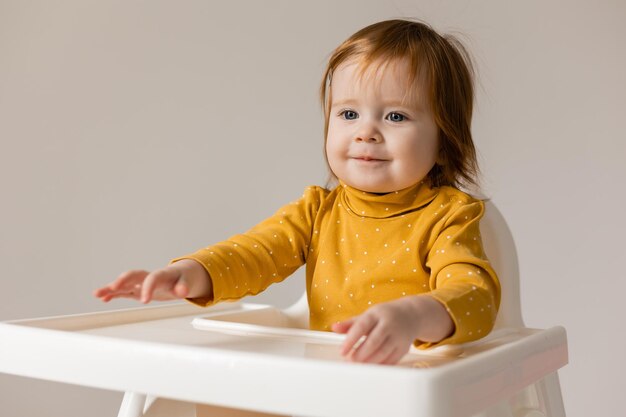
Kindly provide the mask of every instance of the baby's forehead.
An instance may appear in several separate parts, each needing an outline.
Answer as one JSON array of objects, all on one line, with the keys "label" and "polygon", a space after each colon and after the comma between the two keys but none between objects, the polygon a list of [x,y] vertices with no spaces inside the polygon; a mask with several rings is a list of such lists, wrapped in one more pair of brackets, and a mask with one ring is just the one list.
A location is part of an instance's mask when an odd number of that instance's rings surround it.
[{"label": "baby's forehead", "polygon": [[406,60],[381,61],[368,62],[364,61],[352,60],[339,65],[333,73],[331,84],[333,99],[346,99],[355,97],[372,95],[389,99],[393,101],[400,101],[407,104],[419,102],[425,99],[426,93],[425,88],[427,84],[424,77],[419,75],[420,70],[414,71]]}]

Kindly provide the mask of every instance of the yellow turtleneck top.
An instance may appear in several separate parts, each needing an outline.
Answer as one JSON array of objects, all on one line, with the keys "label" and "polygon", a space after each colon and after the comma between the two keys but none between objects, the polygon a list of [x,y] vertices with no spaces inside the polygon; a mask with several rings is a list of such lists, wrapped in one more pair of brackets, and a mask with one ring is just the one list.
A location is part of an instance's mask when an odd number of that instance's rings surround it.
[{"label": "yellow turtleneck top", "polygon": [[440,344],[465,342],[481,338],[493,328],[500,299],[499,282],[483,251],[478,222],[484,212],[484,203],[452,187],[431,188],[423,182],[402,190],[382,195],[360,191],[341,182],[335,189],[329,190],[316,186],[307,187],[301,198],[279,209],[275,214],[244,233],[172,261],[194,259],[203,265],[211,277],[213,288],[213,298],[187,299],[197,305],[208,306],[224,300],[233,300],[259,293],[273,283],[280,282],[306,263],[306,286],[310,312],[310,329],[329,331],[331,324],[361,314],[371,306],[406,296],[427,293],[445,305],[456,327],[451,336],[435,344],[416,340],[414,344],[423,348]]}]

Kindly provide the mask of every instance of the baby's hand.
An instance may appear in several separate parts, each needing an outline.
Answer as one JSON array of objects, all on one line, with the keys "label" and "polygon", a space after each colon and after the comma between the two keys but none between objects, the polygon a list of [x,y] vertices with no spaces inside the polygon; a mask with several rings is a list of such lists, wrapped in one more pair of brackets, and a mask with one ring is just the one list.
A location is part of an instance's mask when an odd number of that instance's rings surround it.
[{"label": "baby's hand", "polygon": [[131,298],[146,303],[152,300],[164,301],[189,297],[192,291],[199,294],[207,293],[207,285],[210,281],[207,273],[198,263],[192,260],[182,260],[164,268],[150,272],[143,270],[133,270],[125,272],[110,284],[94,291],[93,295],[106,303],[114,298]]},{"label": "baby's hand", "polygon": [[[373,306],[364,313],[342,322],[336,323],[332,326],[332,330],[338,333],[347,333],[346,340],[342,347],[341,354],[349,357],[352,361],[385,364],[395,364],[407,353],[415,339],[427,341],[439,341],[449,334],[454,328],[453,322],[443,306],[439,302],[428,296],[410,296]],[[363,335],[365,339],[357,348],[355,345]]]},{"label": "baby's hand", "polygon": [[[395,364],[407,353],[415,337],[416,329],[416,313],[405,299],[399,299],[393,301],[379,304],[372,307],[362,314],[345,321],[333,324],[332,330],[338,333],[347,333],[346,340],[342,347],[341,354],[349,357],[352,361],[385,364]],[[366,336],[365,340],[352,351],[353,347],[362,336]]]}]

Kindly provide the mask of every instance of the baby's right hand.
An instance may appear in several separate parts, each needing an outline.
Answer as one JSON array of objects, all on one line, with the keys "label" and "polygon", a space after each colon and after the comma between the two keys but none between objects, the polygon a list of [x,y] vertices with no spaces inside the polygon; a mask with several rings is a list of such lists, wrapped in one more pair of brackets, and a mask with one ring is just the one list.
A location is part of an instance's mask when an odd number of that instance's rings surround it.
[{"label": "baby's right hand", "polygon": [[94,296],[100,298],[104,303],[116,298],[131,298],[146,303],[152,300],[157,300],[161,301],[188,298],[191,291],[202,294],[207,292],[205,283],[211,283],[208,274],[201,265],[192,260],[182,260],[164,268],[150,272],[143,270],[133,270],[122,273],[117,279],[106,286],[93,291]]}]

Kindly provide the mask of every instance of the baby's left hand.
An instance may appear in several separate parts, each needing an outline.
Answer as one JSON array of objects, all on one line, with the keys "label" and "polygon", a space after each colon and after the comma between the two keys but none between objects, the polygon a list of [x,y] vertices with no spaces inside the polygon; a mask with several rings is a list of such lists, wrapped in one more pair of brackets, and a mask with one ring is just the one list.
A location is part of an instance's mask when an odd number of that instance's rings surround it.
[{"label": "baby's left hand", "polygon": [[[417,308],[414,297],[406,297],[375,305],[362,314],[345,321],[333,324],[332,331],[339,333],[348,333],[340,354],[349,357],[352,361],[385,364],[395,364],[407,353],[419,330],[420,315]],[[355,344],[362,336],[366,336],[364,342],[352,351]]]}]

